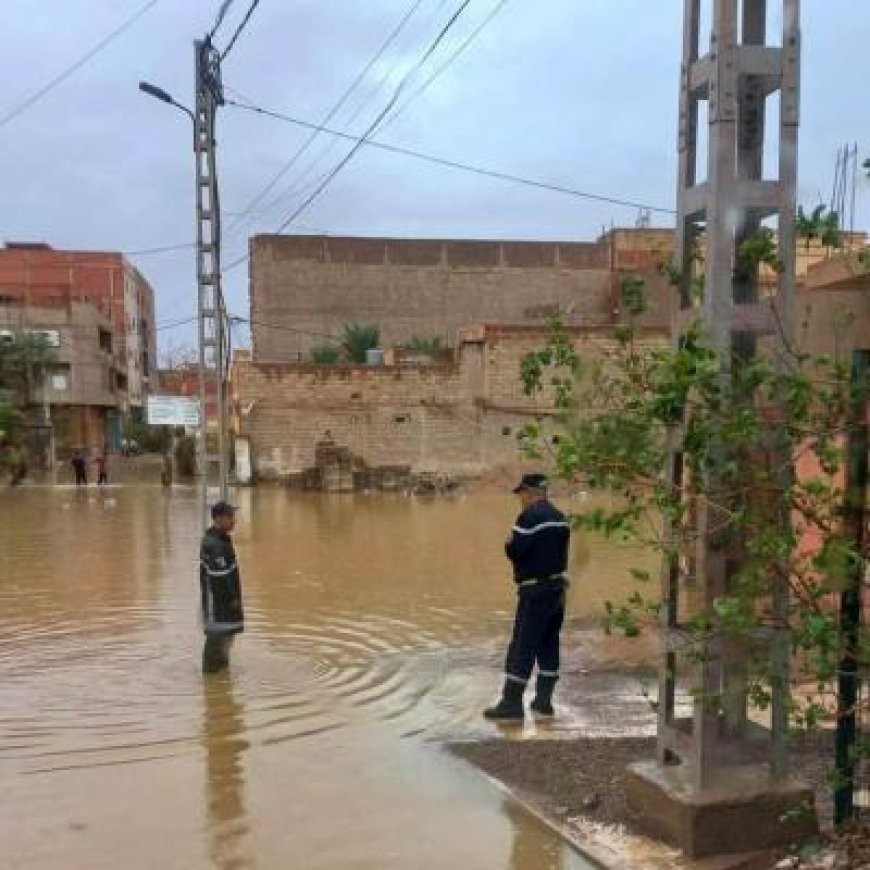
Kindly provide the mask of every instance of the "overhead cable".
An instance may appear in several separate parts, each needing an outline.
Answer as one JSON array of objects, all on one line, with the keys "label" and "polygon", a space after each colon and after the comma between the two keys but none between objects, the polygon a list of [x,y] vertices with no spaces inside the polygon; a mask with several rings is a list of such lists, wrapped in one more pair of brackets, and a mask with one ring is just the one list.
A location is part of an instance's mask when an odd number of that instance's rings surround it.
[{"label": "overhead cable", "polygon": [[364,145],[368,147],[484,176],[581,198],[634,209],[647,209],[653,212],[663,214],[674,214],[676,210],[632,200],[585,191],[553,183],[475,165],[372,139],[367,139],[339,130],[314,124],[292,116],[254,105],[228,100],[228,105],[310,129],[317,128],[327,134]]},{"label": "overhead cable", "polygon": [[[327,160],[341,140],[333,137],[323,150],[309,162],[292,185],[278,194],[272,201],[264,206],[267,212],[280,205],[283,200],[291,198],[317,184],[327,173],[318,174],[313,182],[308,181],[318,163]],[[343,125],[346,129],[350,129],[355,121],[367,108],[394,76],[397,71],[401,74],[398,62],[386,70],[369,94],[361,101],[350,115],[345,118]],[[438,16],[449,0],[441,0],[426,19],[424,29],[428,32],[429,26]],[[323,119],[322,124],[329,123]],[[248,99],[244,95],[240,95],[244,99]]]},{"label": "overhead cable", "polygon": [[[369,72],[399,35],[424,0],[414,0],[401,19],[376,52],[357,75],[322,120],[320,125],[326,125],[341,109]],[[310,135],[270,181],[251,201],[241,214],[239,214],[228,229],[228,233],[248,215],[291,169],[319,135],[319,130],[313,130]]]},{"label": "overhead cable", "polygon": [[481,23],[463,40],[453,53],[413,92],[403,104],[399,106],[391,116],[385,120],[381,127],[381,131],[394,122],[403,114],[410,104],[420,96],[450,67],[481,33],[495,18],[507,4],[510,0],[500,0]]},{"label": "overhead cable", "polygon": [[426,62],[435,51],[469,5],[472,0],[464,0],[441,30],[417,63],[405,75],[399,83],[392,96],[386,105],[369,126],[361,138],[338,163],[324,180],[285,219],[276,230],[278,234],[298,218],[322,193],[352,159],[368,138],[397,103],[406,85],[411,78]]},{"label": "overhead cable", "polygon": [[230,8],[233,4],[234,0],[223,0],[220,7],[214,24],[209,34],[209,39],[213,40],[222,24],[225,17]]},{"label": "overhead cable", "polygon": [[248,24],[254,12],[259,4],[260,0],[253,0],[247,12],[234,33],[229,43],[220,56],[222,62],[231,51],[239,37]]},{"label": "overhead cable", "polygon": [[78,70],[130,27],[140,18],[159,2],[159,0],[149,0],[118,27],[103,38],[93,47],[72,64],[20,103],[0,117],[0,127],[4,126],[29,108]]}]

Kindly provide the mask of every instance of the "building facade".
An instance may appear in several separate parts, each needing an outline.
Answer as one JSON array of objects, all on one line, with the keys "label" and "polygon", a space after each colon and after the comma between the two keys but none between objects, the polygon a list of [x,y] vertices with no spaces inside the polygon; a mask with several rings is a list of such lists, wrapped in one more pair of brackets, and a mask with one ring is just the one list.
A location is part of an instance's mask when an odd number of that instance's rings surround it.
[{"label": "building facade", "polygon": [[118,407],[123,416],[142,414],[156,366],[156,340],[153,289],[131,262],[120,252],[62,251],[41,243],[7,243],[0,251],[0,304],[16,304],[32,310],[42,306],[53,307],[87,302],[110,321],[114,352],[123,358],[118,384]]},{"label": "building facade", "polygon": [[23,351],[17,355],[20,380],[25,386],[19,398],[30,445],[43,465],[50,465],[55,455],[63,457],[76,448],[119,448],[122,429],[121,406],[125,396],[126,355],[116,340],[111,319],[90,301],[69,301],[0,304],[0,341],[8,348],[17,344],[24,349],[27,337],[38,336],[44,349],[36,360]]},{"label": "building facade", "polygon": [[625,270],[646,268],[654,278],[652,258],[666,256],[672,233],[646,229],[629,234],[614,232],[592,243],[523,242],[349,238],[317,236],[255,236],[250,243],[251,328],[253,357],[259,361],[306,361],[314,345],[338,340],[346,323],[356,321],[379,325],[384,346],[406,343],[415,337],[439,337],[444,345],[453,346],[458,329],[473,323],[540,325],[557,313],[569,324],[594,326],[611,322],[618,300],[618,275]]}]

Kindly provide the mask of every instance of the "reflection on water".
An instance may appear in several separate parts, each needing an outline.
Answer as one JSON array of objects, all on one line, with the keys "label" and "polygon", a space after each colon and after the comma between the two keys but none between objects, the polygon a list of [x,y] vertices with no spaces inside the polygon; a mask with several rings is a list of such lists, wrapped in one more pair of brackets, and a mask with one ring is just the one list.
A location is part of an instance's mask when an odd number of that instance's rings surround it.
[{"label": "reflection on water", "polygon": [[539,824],[534,820],[530,819],[525,811],[509,800],[505,800],[502,807],[505,814],[513,823],[513,831],[512,846],[506,870],[529,870],[534,867],[538,870],[568,870],[569,866],[566,862],[566,851],[543,824]]},{"label": "reflection on water", "polygon": [[243,754],[250,746],[246,738],[243,708],[236,698],[230,674],[222,673],[203,680],[203,716],[202,735],[206,756],[206,773],[208,820],[212,866],[221,870],[238,870],[254,866],[246,852],[246,836],[248,829],[244,801],[244,781]]},{"label": "reflection on water", "polygon": [[[511,498],[474,497],[429,501],[401,497],[311,496],[272,490],[238,492],[242,508],[236,539],[245,587],[247,626],[234,648],[232,672],[204,680],[200,674],[197,582],[198,508],[194,491],[142,486],[110,489],[34,488],[0,492],[0,775],[4,784],[0,836],[9,865],[32,868],[155,867],[284,868],[489,868],[574,870],[586,865],[543,827],[507,806],[490,784],[440,750],[441,739],[482,733],[479,713],[495,692],[513,601],[500,542],[517,509]],[[622,579],[629,555],[576,547],[573,613],[585,617]]]}]

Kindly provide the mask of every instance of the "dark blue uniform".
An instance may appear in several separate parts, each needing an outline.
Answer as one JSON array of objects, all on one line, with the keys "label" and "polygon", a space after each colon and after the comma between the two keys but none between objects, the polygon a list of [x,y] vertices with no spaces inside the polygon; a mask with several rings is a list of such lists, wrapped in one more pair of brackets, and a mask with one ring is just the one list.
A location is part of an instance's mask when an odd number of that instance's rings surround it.
[{"label": "dark blue uniform", "polygon": [[513,564],[518,600],[513,632],[506,659],[505,670],[507,679],[525,686],[537,661],[539,676],[555,681],[558,677],[560,661],[559,637],[564,617],[567,580],[565,573],[567,566],[570,527],[564,515],[545,498],[527,507],[518,517],[505,548],[507,556]]},{"label": "dark blue uniform", "polygon": [[227,641],[245,628],[239,567],[230,535],[213,526],[206,531],[201,542],[200,559],[200,583],[203,626],[206,638],[203,653],[203,670],[210,673],[228,665]]}]

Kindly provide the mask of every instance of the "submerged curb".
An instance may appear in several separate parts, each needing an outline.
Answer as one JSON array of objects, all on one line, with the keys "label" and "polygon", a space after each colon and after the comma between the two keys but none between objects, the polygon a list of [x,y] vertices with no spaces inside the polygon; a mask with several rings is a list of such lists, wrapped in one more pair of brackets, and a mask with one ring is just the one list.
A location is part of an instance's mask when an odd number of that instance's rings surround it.
[{"label": "submerged curb", "polygon": [[769,870],[775,863],[775,853],[771,851],[738,854],[698,860],[679,858],[675,864],[673,859],[664,857],[651,861],[638,862],[638,858],[590,841],[570,823],[555,816],[545,808],[533,793],[509,785],[497,777],[485,771],[466,759],[462,759],[512,801],[571,846],[580,856],[598,870],[681,870]]}]

